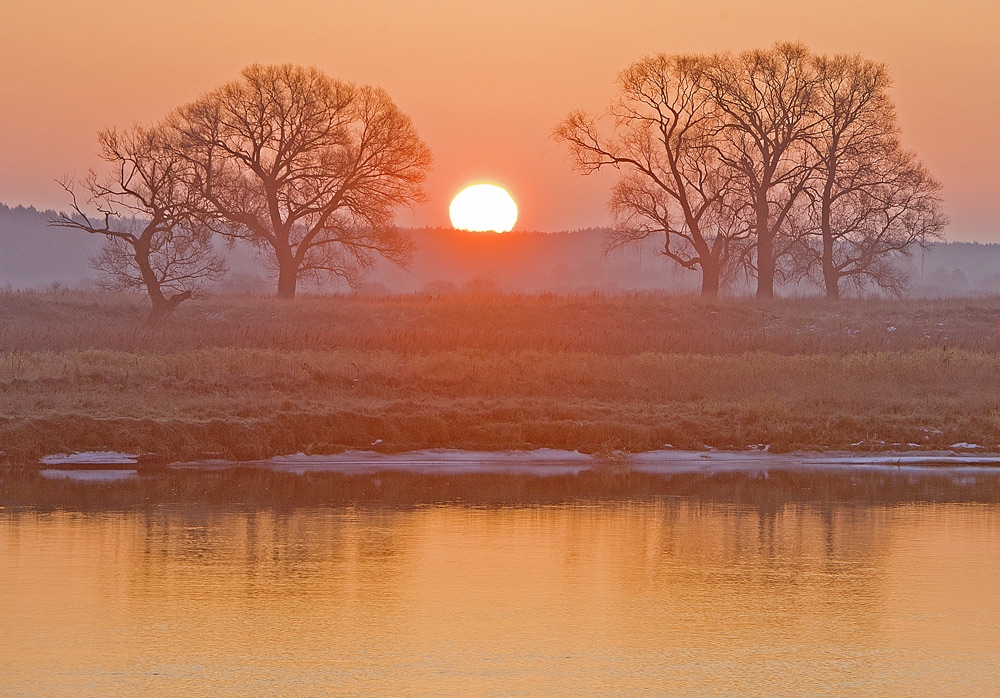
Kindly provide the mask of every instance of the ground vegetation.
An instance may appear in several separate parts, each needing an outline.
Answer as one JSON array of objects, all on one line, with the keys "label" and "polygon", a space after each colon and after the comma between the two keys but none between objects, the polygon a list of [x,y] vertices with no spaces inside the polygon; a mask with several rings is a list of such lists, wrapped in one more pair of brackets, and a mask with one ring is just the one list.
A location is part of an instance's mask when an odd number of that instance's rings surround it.
[{"label": "ground vegetation", "polygon": [[394,451],[425,448],[522,449],[546,447],[605,452],[679,448],[868,449],[1000,448],[1000,355],[997,328],[1000,307],[995,300],[822,302],[790,299],[762,306],[749,299],[713,301],[648,294],[573,296],[430,295],[305,297],[293,306],[265,298],[220,297],[180,307],[165,325],[147,326],[140,300],[129,296],[77,293],[0,295],[0,447],[7,462],[28,463],[47,453],[100,449],[152,452],[173,458],[258,458],[297,452],[322,453],[354,448]]}]

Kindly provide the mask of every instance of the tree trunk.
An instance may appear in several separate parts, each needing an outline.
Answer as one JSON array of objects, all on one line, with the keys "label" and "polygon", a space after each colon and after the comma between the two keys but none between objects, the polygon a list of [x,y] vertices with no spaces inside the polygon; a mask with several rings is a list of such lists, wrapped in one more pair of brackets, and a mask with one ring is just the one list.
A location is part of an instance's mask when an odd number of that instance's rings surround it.
[{"label": "tree trunk", "polygon": [[139,269],[141,277],[151,303],[151,311],[147,318],[147,323],[155,323],[169,315],[175,306],[170,306],[160,287],[160,282],[152,268],[149,259],[149,250],[151,233],[142,235],[139,241],[133,244],[133,257]]},{"label": "tree trunk", "polygon": [[757,253],[757,284],[756,297],[768,299],[773,298],[774,292],[775,262],[773,248],[773,239],[770,235],[770,231],[764,230],[758,238]]},{"label": "tree trunk", "polygon": [[833,259],[833,238],[824,231],[822,261],[822,270],[824,278],[827,299],[832,300],[836,300],[840,298],[839,287],[839,275],[835,267]]},{"label": "tree trunk", "polygon": [[757,298],[771,299],[774,295],[775,260],[774,255],[774,234],[770,227],[768,203],[765,199],[757,202],[756,211],[757,253],[757,287],[756,294]]},{"label": "tree trunk", "polygon": [[295,298],[296,291],[298,268],[293,259],[283,260],[279,260],[279,265],[277,291],[276,298],[290,300]]},{"label": "tree trunk", "polygon": [[[774,261],[772,257],[767,257],[758,262],[758,273],[756,297],[763,299],[770,299],[774,297]],[[759,242],[758,249],[759,252],[765,246]],[[769,255],[770,250],[766,251]],[[769,243],[766,247],[770,247]]]},{"label": "tree trunk", "polygon": [[834,237],[832,227],[832,199],[835,182],[834,173],[836,169],[836,158],[831,155],[827,167],[828,174],[824,189],[821,207],[820,231],[823,245],[821,261],[827,299],[834,300],[839,299],[839,275],[834,262]]},{"label": "tree trunk", "polygon": [[714,298],[718,296],[720,284],[720,272],[717,264],[713,260],[709,262],[702,261],[702,279],[701,294],[703,297]]},{"label": "tree trunk", "polygon": [[184,291],[174,295],[169,298],[165,298],[160,292],[155,300],[153,300],[151,309],[147,319],[147,324],[157,324],[171,314],[181,302],[192,297],[192,291]]}]

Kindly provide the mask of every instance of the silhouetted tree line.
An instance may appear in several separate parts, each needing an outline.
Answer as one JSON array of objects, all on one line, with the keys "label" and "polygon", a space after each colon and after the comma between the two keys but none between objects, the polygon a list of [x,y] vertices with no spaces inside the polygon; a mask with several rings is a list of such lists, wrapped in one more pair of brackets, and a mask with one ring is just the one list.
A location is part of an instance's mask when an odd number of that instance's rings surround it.
[{"label": "silhouetted tree line", "polygon": [[[683,267],[701,271],[703,294],[716,295],[722,283],[740,273],[757,279],[757,296],[772,297],[776,280],[813,278],[824,283],[828,297],[838,298],[843,283],[899,291],[907,281],[892,258],[939,236],[946,222],[940,208],[940,186],[900,143],[887,66],[855,56],[817,56],[800,44],[776,44],[772,49],[709,56],[655,55],[639,61],[620,73],[617,98],[604,118],[574,111],[554,132],[570,146],[577,168],[586,173],[610,166],[623,172],[609,203],[617,223],[608,241],[611,247],[663,235],[663,253]],[[224,260],[213,250],[213,236],[250,241],[266,258],[277,274],[277,297],[294,298],[299,280],[328,273],[355,282],[380,256],[404,265],[413,255],[413,242],[393,225],[393,209],[421,201],[431,155],[412,124],[382,89],[336,81],[319,71],[291,65],[251,65],[236,79],[176,110],[155,125],[101,131],[99,141],[107,172],[92,172],[80,183],[88,198],[80,204],[72,181],[62,183],[72,198],[72,212],[54,217],[52,224],[107,236],[108,242],[94,263],[108,289],[144,288],[151,300],[151,320],[163,318],[205,282],[225,274]]]},{"label": "silhouetted tree line", "polygon": [[941,209],[940,187],[913,153],[902,147],[887,66],[855,55],[816,55],[800,43],[777,43],[772,49],[710,55],[654,55],[636,62],[619,74],[617,96],[603,117],[573,111],[555,130],[555,137],[569,145],[577,169],[586,174],[610,166],[623,173],[611,194],[610,207],[616,223],[608,242],[611,247],[663,235],[663,254],[686,268],[702,272],[702,294],[717,295],[721,282],[743,273],[756,279],[758,297],[772,298],[776,280],[817,280],[829,298],[838,298],[843,285],[900,292],[908,281],[892,259],[940,237],[946,221]]},{"label": "silhouetted tree line", "polygon": [[57,215],[52,224],[108,236],[108,243],[95,262],[108,289],[145,288],[152,303],[151,320],[165,317],[204,282],[224,274],[224,261],[212,251],[212,235],[249,240],[277,270],[277,297],[293,298],[301,278],[326,273],[353,280],[380,255],[404,264],[412,254],[412,242],[393,225],[393,208],[421,201],[431,154],[408,119],[381,89],[336,81],[317,70],[288,65],[272,66],[251,65],[237,79],[176,110],[155,126],[105,130],[99,136],[102,157],[110,166],[104,175],[92,171],[82,184],[98,216],[88,215],[75,196],[72,182],[63,182],[73,198],[72,213]]}]

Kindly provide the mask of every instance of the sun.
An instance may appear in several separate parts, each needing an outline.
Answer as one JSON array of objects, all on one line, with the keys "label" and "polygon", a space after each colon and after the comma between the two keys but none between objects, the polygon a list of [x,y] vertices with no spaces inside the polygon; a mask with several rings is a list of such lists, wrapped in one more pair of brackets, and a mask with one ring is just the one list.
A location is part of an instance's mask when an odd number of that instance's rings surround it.
[{"label": "sun", "polygon": [[511,195],[504,187],[495,184],[481,183],[467,186],[456,195],[450,204],[449,213],[452,224],[456,229],[479,232],[491,232],[503,233],[512,230],[517,219],[518,213],[517,205]]}]

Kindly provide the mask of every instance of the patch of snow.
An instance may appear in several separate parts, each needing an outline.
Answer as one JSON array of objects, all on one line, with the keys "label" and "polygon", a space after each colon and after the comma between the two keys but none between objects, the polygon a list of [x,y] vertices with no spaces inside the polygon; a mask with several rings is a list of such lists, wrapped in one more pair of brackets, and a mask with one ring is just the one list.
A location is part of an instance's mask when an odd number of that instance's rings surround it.
[{"label": "patch of snow", "polygon": [[48,455],[41,458],[39,462],[44,465],[122,465],[138,463],[138,454],[134,454],[106,451],[88,451],[69,454],[63,453]]},{"label": "patch of snow", "polygon": [[118,469],[114,470],[73,470],[45,469],[40,471],[40,476],[51,479],[62,479],[89,482],[114,482],[126,480],[138,477],[138,471]]},{"label": "patch of snow", "polygon": [[894,332],[898,329],[895,326],[891,325],[886,328],[887,333],[888,332]]},{"label": "patch of snow", "polygon": [[598,471],[611,465],[632,472],[666,475],[687,472],[745,472],[762,474],[769,471],[883,471],[887,468],[913,476],[962,476],[987,472],[1000,474],[1000,455],[963,453],[951,451],[893,452],[797,452],[777,454],[771,452],[714,450],[706,451],[664,450],[623,455],[622,459],[610,460],[605,457],[555,449],[541,449],[530,451],[486,452],[441,449],[387,455],[369,451],[357,451],[321,456],[292,455],[256,461],[235,462],[218,460],[170,464],[170,468],[213,470],[237,467],[255,467],[296,474],[311,472],[339,472],[352,475],[376,475],[386,472],[406,472],[425,475],[455,475],[493,473],[528,477],[569,476]]},{"label": "patch of snow", "polygon": [[948,448],[955,449],[965,449],[967,450],[982,449],[983,447],[977,444],[965,442],[958,442],[953,444]]},{"label": "patch of snow", "polygon": [[237,465],[270,468],[299,474],[313,470],[350,472],[357,474],[396,470],[429,474],[436,473],[498,472],[549,475],[576,474],[604,462],[601,458],[577,452],[554,449],[540,449],[529,451],[483,452],[434,449],[397,454],[387,454],[370,451],[349,451],[338,454],[309,456],[300,454],[274,457],[270,459],[237,463],[232,461],[215,460],[178,464],[171,467],[210,468],[225,468]]}]

